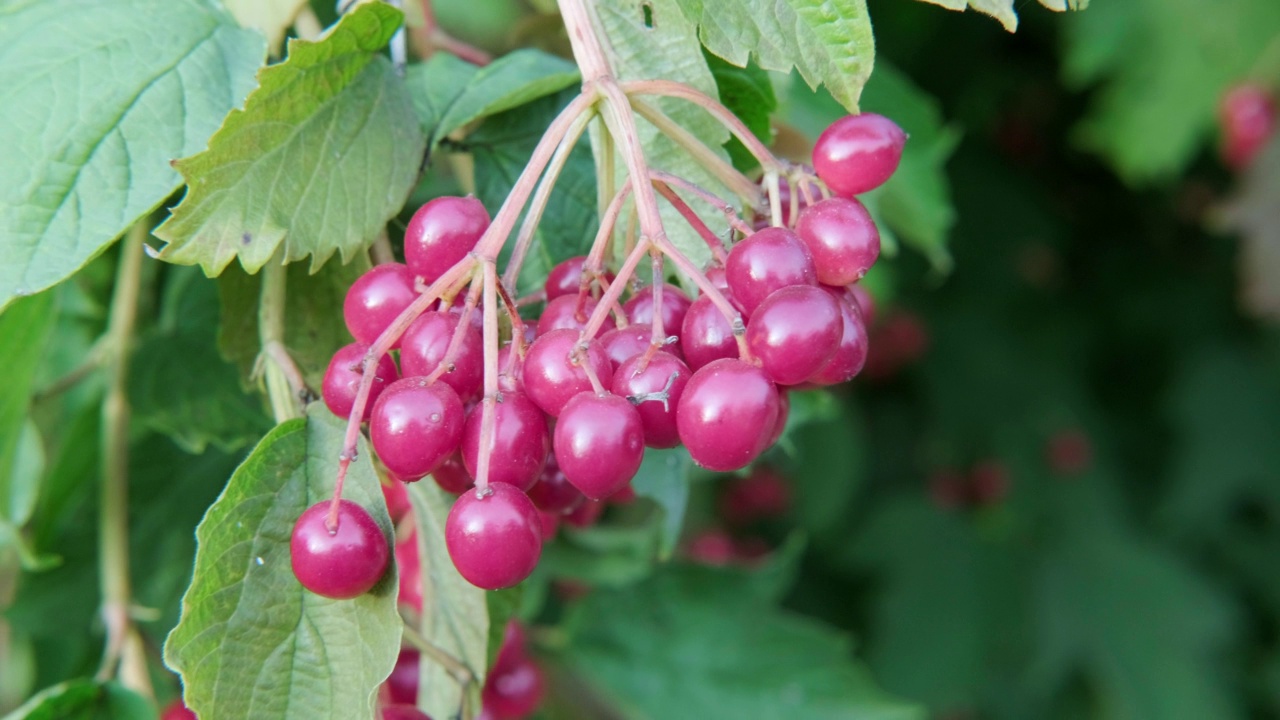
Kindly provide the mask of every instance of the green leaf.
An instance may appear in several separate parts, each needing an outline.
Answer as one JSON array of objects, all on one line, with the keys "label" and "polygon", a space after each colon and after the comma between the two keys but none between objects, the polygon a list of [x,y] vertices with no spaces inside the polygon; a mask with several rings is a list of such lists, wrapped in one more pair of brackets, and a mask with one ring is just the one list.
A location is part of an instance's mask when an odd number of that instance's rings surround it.
[{"label": "green leaf", "polygon": [[[631,0],[603,0],[594,4],[608,41],[607,51],[616,75],[623,81],[659,78],[684,83],[712,97],[716,95],[716,85],[696,36],[696,25],[684,16],[678,0],[654,0],[638,3]],[[683,177],[733,203],[735,199],[719,181],[691,158],[687,152],[648,123],[640,119],[637,129],[649,166]],[[727,158],[721,147],[729,138],[728,131],[708,114],[690,103],[670,98],[645,98],[710,148]],[[711,257],[704,242],[676,211],[660,200],[664,229],[677,247],[700,267]],[[723,215],[695,201],[691,206],[713,230],[723,229],[725,222]],[[619,155],[613,160],[618,180],[614,187],[621,187],[625,164]],[[593,131],[592,141],[600,166],[598,133]],[[731,14],[738,4],[724,4],[725,14]]]},{"label": "green leaf", "polygon": [[504,640],[506,627],[509,621],[517,618],[525,595],[524,590],[525,584],[514,587],[486,593],[486,602],[488,617],[487,667],[492,667]]},{"label": "green leaf", "polygon": [[667,450],[646,449],[641,467],[631,482],[632,487],[638,496],[647,497],[655,501],[663,511],[659,549],[659,559],[669,559],[680,537],[689,496],[689,486],[693,463],[688,451],[682,447]]},{"label": "green leaf", "polygon": [[45,689],[38,693],[22,706],[5,716],[4,720],[153,720],[158,716],[152,702],[114,682],[101,683],[89,680],[72,680]]},{"label": "green leaf", "polygon": [[[329,600],[304,590],[291,573],[289,538],[296,519],[307,507],[331,497],[345,428],[320,402],[310,405],[307,418],[286,422],[269,433],[235,473],[196,531],[198,543],[193,582],[183,599],[181,620],[165,642],[165,662],[182,675],[187,706],[203,717],[319,718],[350,719],[371,718],[377,687],[390,673],[399,651],[402,625],[396,609],[397,578],[393,565],[372,591],[351,600]],[[361,443],[358,461],[350,466],[343,495],[369,511],[391,544],[393,533],[366,445]]]},{"label": "green leaf", "polygon": [[39,446],[39,437],[30,435],[28,413],[34,380],[55,320],[53,293],[47,292],[18,301],[0,317],[0,376],[5,378],[6,390],[0,394],[0,519],[20,525],[26,521],[32,511],[41,474],[32,463]]},{"label": "green leaf", "polygon": [[[1016,0],[922,0],[951,10],[960,11],[970,8],[995,18],[1010,32],[1016,31],[1018,24],[1018,17],[1015,11]],[[1040,4],[1048,9],[1060,12],[1068,10],[1083,10],[1088,6],[1089,0],[1039,0]]]},{"label": "green leaf", "polygon": [[740,67],[745,67],[753,55],[763,69],[789,72],[794,66],[812,89],[822,83],[848,111],[856,111],[863,86],[871,75],[875,49],[870,20],[864,0],[744,0],[740,2],[724,3],[701,0],[676,0],[688,21],[697,24],[700,40],[713,53]]},{"label": "green leaf", "polygon": [[829,419],[818,416],[817,421],[795,428],[789,439],[796,459],[792,476],[795,489],[794,512],[800,527],[811,533],[817,541],[830,540],[841,542],[854,499],[866,476],[868,452],[866,437],[867,431],[860,417],[845,402],[838,407],[838,415]]},{"label": "green leaf", "polygon": [[217,275],[237,256],[246,270],[256,272],[282,247],[286,263],[309,256],[314,270],[337,251],[346,262],[376,236],[403,205],[418,176],[425,145],[405,83],[379,52],[401,24],[402,13],[384,2],[359,4],[318,42],[290,41],[287,61],[261,71],[259,88],[250,95],[243,110],[233,111],[211,139],[208,150],[175,163],[189,185],[187,195],[154,235],[168,242],[159,257],[180,264],[198,264],[210,275]]},{"label": "green leaf", "polygon": [[661,573],[643,584],[621,591],[598,590],[587,597],[573,621],[569,662],[617,707],[620,717],[635,719],[698,718],[708,720],[751,718],[759,720],[805,718],[913,719],[924,717],[914,708],[892,700],[873,686],[864,670],[849,660],[849,640],[832,628],[773,607],[765,594],[752,586],[750,577],[700,568],[679,567]]},{"label": "green leaf", "polygon": [[646,522],[633,526],[610,524],[580,529],[564,528],[555,542],[545,545],[538,569],[554,577],[564,577],[582,581],[594,586],[620,588],[630,586],[649,576],[653,571],[662,535],[662,526],[651,518]]},{"label": "green leaf", "polygon": [[1216,106],[1226,88],[1248,77],[1262,59],[1280,26],[1280,5],[1270,0],[1222,0],[1213,4],[1211,13],[1197,0],[1131,0],[1127,2],[1105,2],[1067,23],[1064,81],[1075,88],[1101,85],[1093,94],[1090,110],[1075,130],[1080,145],[1105,157],[1125,180],[1133,184],[1171,179],[1212,135]]},{"label": "green leaf", "polygon": [[[759,138],[767,144],[772,144],[773,135],[770,116],[778,107],[771,78],[768,73],[753,62],[744,67],[738,67],[708,53],[706,58],[717,85],[720,102],[728,108]],[[759,163],[736,137],[730,139],[726,147],[735,167],[746,172],[759,167]]]},{"label": "green leaf", "polygon": [[501,57],[484,67],[477,67],[446,53],[436,53],[428,62],[410,67],[408,74],[408,84],[419,119],[432,147],[450,133],[476,120],[524,105],[539,98],[556,93],[579,82],[580,76],[575,64],[536,49],[524,48]]},{"label": "green leaf", "polygon": [[0,309],[18,297],[38,292],[69,276],[101,252],[130,225],[170,195],[181,183],[169,160],[201,150],[225,113],[240,103],[253,86],[253,74],[263,59],[263,42],[255,33],[237,28],[229,16],[204,0],[123,0],[111,3],[88,3],[75,0],[4,1],[0,9],[0,161],[0,263]]},{"label": "green leaf", "polygon": [[272,53],[278,52],[286,32],[306,4],[306,0],[223,0],[223,4],[243,27],[256,29],[266,36]]},{"label": "green leaf", "polygon": [[162,319],[161,325],[144,335],[131,361],[129,389],[134,415],[149,427],[168,436],[189,452],[200,454],[210,442],[224,450],[234,450],[254,442],[271,428],[259,398],[247,395],[242,389],[237,368],[220,357],[217,350],[218,295],[216,282],[206,279],[193,269],[176,267],[170,277],[168,294],[174,307],[170,318]]}]

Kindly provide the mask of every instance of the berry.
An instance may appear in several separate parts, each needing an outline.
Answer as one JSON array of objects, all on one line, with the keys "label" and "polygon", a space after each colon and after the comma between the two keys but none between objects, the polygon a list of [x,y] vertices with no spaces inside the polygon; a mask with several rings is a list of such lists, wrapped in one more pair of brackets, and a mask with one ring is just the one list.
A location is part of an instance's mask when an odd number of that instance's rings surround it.
[{"label": "berry", "polygon": [[769,448],[776,444],[784,432],[786,428],[790,407],[790,402],[789,393],[780,388],[779,393],[780,406],[778,415],[773,428],[764,447]]},{"label": "berry", "polygon": [[734,561],[736,554],[733,540],[725,531],[717,529],[709,529],[703,531],[689,541],[686,551],[689,557],[699,563],[711,566],[726,566]]},{"label": "berry", "polygon": [[831,385],[845,382],[856,376],[862,369],[866,361],[868,350],[867,332],[860,312],[850,296],[834,288],[827,288],[832,297],[836,298],[842,320],[842,332],[839,344],[831,359],[818,371],[808,381],[820,385]]},{"label": "berry", "polygon": [[526,395],[548,415],[558,416],[566,403],[575,395],[592,388],[589,377],[579,362],[579,358],[583,359],[602,382],[612,374],[612,366],[597,340],[589,341],[584,352],[576,353],[580,333],[569,329],[552,330],[535,340],[528,350],[524,364],[523,379]]},{"label": "berry", "polygon": [[[668,283],[663,285],[662,298],[662,310],[663,329],[666,335],[674,334],[680,327],[691,304],[689,297],[678,288]],[[622,306],[630,323],[653,324],[654,295],[652,286],[645,286]]]},{"label": "berry", "polygon": [[181,698],[177,698],[170,702],[161,713],[160,720],[198,720],[196,714],[184,705]]},{"label": "berry", "polygon": [[1238,170],[1249,166],[1276,131],[1278,122],[1278,111],[1275,99],[1266,89],[1257,85],[1248,84],[1232,88],[1223,98],[1219,108],[1219,118],[1223,135],[1222,154],[1227,165]]},{"label": "berry", "polygon": [[390,552],[386,536],[365,509],[352,501],[341,499],[339,503],[336,531],[330,532],[326,522],[331,503],[327,500],[312,505],[300,516],[293,529],[290,543],[291,563],[294,574],[303,587],[321,596],[336,599],[354,598],[370,590],[386,572]]},{"label": "berry", "polygon": [[794,232],[784,228],[770,227],[762,230],[735,245],[729,254],[726,263],[726,277],[734,299],[746,315],[750,316],[769,295],[782,288],[794,285],[817,285],[817,273],[814,260],[808,248]]},{"label": "berry", "polygon": [[685,317],[681,330],[681,347],[688,366],[696,370],[715,360],[738,357],[738,346],[731,325],[719,308],[711,301],[710,297],[704,295],[695,300]]},{"label": "berry", "polygon": [[[576,256],[563,261],[551,269],[544,284],[546,298],[548,302],[558,297],[569,295],[575,295],[580,292],[583,272],[587,258],[586,256]],[[614,276],[610,273],[605,273],[605,280],[612,283]]]},{"label": "berry", "polygon": [[430,717],[414,706],[410,705],[390,705],[379,708],[380,720],[431,720]]},{"label": "berry", "polygon": [[[659,351],[651,357],[642,371],[643,355],[638,355],[622,363],[614,373],[611,390],[615,394],[636,403],[635,407],[643,423],[645,445],[657,448],[673,448],[680,442],[676,426],[676,410],[679,399],[692,373],[684,363],[668,353]],[[666,397],[653,397],[661,393]]]},{"label": "berry", "polygon": [[581,492],[568,481],[552,453],[548,457],[544,468],[537,481],[529,490],[527,494],[542,513],[552,513],[561,514],[569,512],[581,504],[585,499]]},{"label": "berry", "polygon": [[[601,345],[612,364],[616,367],[632,357],[647,351],[652,341],[652,326],[646,322],[641,324],[631,324],[626,327],[612,330],[602,335],[599,339]],[[662,350],[678,358],[684,359],[679,341],[663,344]],[[664,328],[674,335],[679,328]]]},{"label": "berry", "polygon": [[[374,267],[359,277],[348,289],[343,306],[344,319],[348,329],[358,342],[372,345],[378,337],[417,297],[413,275],[405,265],[397,263],[387,263]],[[391,347],[400,347],[398,342]]]},{"label": "berry", "polygon": [[907,136],[897,124],[885,117],[871,112],[844,117],[831,124],[819,137],[813,149],[813,166],[818,175],[837,195],[850,196],[864,193],[880,186],[890,178],[899,164]]},{"label": "berry", "polygon": [[525,657],[504,658],[500,655],[486,680],[482,693],[482,707],[497,720],[520,720],[532,714],[541,701],[543,693],[543,680],[541,671],[532,661]]},{"label": "berry", "polygon": [[1007,466],[999,460],[988,460],[975,464],[970,473],[970,481],[974,502],[980,505],[991,505],[999,502],[1007,495],[1010,484],[1010,478]]},{"label": "berry", "polygon": [[564,515],[563,522],[575,528],[586,528],[595,524],[605,508],[605,502],[588,499]]},{"label": "berry", "polygon": [[[554,329],[571,329],[577,331],[585,329],[590,317],[597,305],[597,301],[589,297],[582,297],[576,294],[557,297],[548,303],[537,323],[537,334],[542,335]],[[616,323],[610,314],[601,325],[600,332],[605,332],[615,329]]]},{"label": "berry", "polygon": [[828,285],[847,285],[858,281],[876,261],[880,252],[880,239],[878,229],[866,208],[856,199],[832,197],[814,204],[801,213],[796,229],[797,234],[808,247],[814,259],[818,281]]},{"label": "berry", "polygon": [[380,488],[387,506],[388,512],[393,524],[397,524],[412,511],[404,481],[394,477],[380,481]]},{"label": "berry", "polygon": [[500,392],[516,391],[523,391],[523,361],[518,357],[512,359],[513,345],[509,343],[500,348],[498,355],[498,368],[499,374],[498,379]]},{"label": "berry", "polygon": [[760,520],[783,516],[791,505],[791,490],[790,483],[776,471],[763,467],[756,467],[747,478],[731,482],[720,500],[720,513],[726,522],[735,525],[744,525]]},{"label": "berry", "polygon": [[[459,451],[446,458],[431,474],[437,485],[447,492],[457,495],[463,493],[472,486],[474,481],[467,471]],[[464,425],[464,438],[465,436],[465,423]]]},{"label": "berry", "polygon": [[[347,418],[353,409],[362,373],[363,359],[370,346],[361,343],[353,343],[338,350],[331,359],[322,382],[322,396],[328,409],[340,418]],[[398,376],[394,360],[387,354],[379,359],[363,414],[362,420],[368,420],[376,400],[386,387],[397,380]]]},{"label": "berry", "polygon": [[490,218],[482,203],[473,197],[441,197],[430,201],[417,210],[407,225],[404,240],[406,263],[410,270],[429,284],[433,282],[465,257],[474,247],[489,225]]},{"label": "berry", "polygon": [[629,483],[609,496],[604,502],[614,505],[624,505],[629,504],[635,500],[637,496],[633,487]]},{"label": "berry", "polygon": [[[543,413],[523,394],[516,392],[503,393],[500,401],[494,405],[494,433],[493,444],[489,449],[489,481],[509,484],[523,491],[533,485],[540,475],[551,444],[548,427]],[[461,453],[468,474],[475,478],[478,468],[483,409],[483,404],[475,406],[468,415],[462,436]]]},{"label": "berry", "polygon": [[866,371],[869,377],[884,378],[891,376],[904,366],[920,359],[926,352],[930,343],[928,331],[917,316],[909,312],[900,310],[883,319],[870,335]]},{"label": "berry", "polygon": [[740,360],[724,359],[712,362],[694,373],[685,389],[678,406],[677,423],[680,437],[696,463],[708,469],[725,472],[745,467],[764,450],[775,426],[780,408],[779,393],[764,371]]},{"label": "berry", "polygon": [[409,533],[404,539],[397,542],[394,549],[394,557],[398,571],[399,583],[397,601],[400,605],[409,607],[420,613],[422,609],[423,594],[422,573],[419,550],[416,537],[416,531]]},{"label": "berry", "polygon": [[803,382],[826,366],[840,346],[843,324],[840,303],[824,289],[807,285],[796,285],[779,290],[771,295],[759,306],[748,324],[746,338],[750,348],[774,382],[784,385],[795,385]]},{"label": "berry", "polygon": [[[400,360],[404,377],[430,376],[444,359],[453,335],[459,325],[460,317],[454,313],[426,312],[410,325],[402,338]],[[473,327],[465,327],[453,361],[453,367],[442,374],[439,379],[452,386],[461,400],[468,401],[478,396],[483,381],[483,342],[480,332]]]},{"label": "berry", "polygon": [[536,565],[540,555],[542,542],[541,520],[532,502],[519,489],[504,483],[490,483],[487,494],[481,495],[479,489],[466,491],[455,503],[446,520],[445,527],[446,547],[456,568],[465,579],[480,588],[494,590],[513,586],[528,577]]},{"label": "berry", "polygon": [[874,323],[876,315],[876,305],[873,296],[863,285],[855,283],[846,287],[848,297],[860,311],[860,313],[866,325],[870,325]]},{"label": "berry", "polygon": [[556,425],[553,444],[557,461],[566,478],[588,498],[599,500],[612,494],[628,483],[639,469],[644,453],[644,426],[638,411],[627,400],[612,394],[600,395],[587,391],[578,394],[565,405]]},{"label": "berry", "polygon": [[463,434],[464,409],[454,389],[442,382],[429,383],[424,377],[408,377],[395,382],[384,391],[374,408],[370,421],[370,435],[374,450],[387,468],[402,478],[419,478],[433,471],[448,457],[457,450]]},{"label": "berry", "polygon": [[728,292],[729,288],[726,269],[722,266],[712,264],[705,270],[704,275],[710,284],[722,293]]},{"label": "berry", "polygon": [[1046,447],[1046,456],[1051,469],[1056,474],[1062,476],[1077,475],[1089,469],[1093,460],[1092,446],[1089,436],[1080,429],[1066,429],[1051,436]]},{"label": "berry", "polygon": [[544,542],[549,541],[553,539],[559,527],[561,519],[561,514],[539,510],[539,515],[541,522],[540,528]]},{"label": "berry", "polygon": [[420,655],[416,650],[403,649],[399,654],[395,666],[384,684],[389,704],[396,705],[401,704],[416,705],[419,685]]}]

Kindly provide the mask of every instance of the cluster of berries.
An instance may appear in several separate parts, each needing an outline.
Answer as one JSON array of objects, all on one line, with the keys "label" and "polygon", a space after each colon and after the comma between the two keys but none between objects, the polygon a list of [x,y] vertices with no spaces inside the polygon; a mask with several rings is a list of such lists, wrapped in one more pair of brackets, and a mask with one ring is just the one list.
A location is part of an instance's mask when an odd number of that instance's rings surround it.
[{"label": "cluster of berries", "polygon": [[[493,318],[477,307],[483,286],[474,281],[466,294],[462,284],[409,324],[390,352],[379,359],[364,414],[374,452],[390,474],[408,483],[429,475],[446,490],[460,494],[445,523],[445,544],[459,573],[476,586],[494,590],[519,583],[535,569],[544,538],[542,513],[564,513],[627,490],[647,448],[685,446],[696,463],[717,472],[745,468],[780,437],[788,412],[786,389],[841,384],[858,374],[867,359],[867,333],[856,283],[879,258],[880,235],[867,209],[854,197],[882,185],[897,168],[906,137],[898,125],[879,115],[843,117],[824,132],[814,148],[814,176],[801,172],[771,189],[769,224],[745,235],[695,280],[706,291],[694,297],[668,283],[638,286],[629,275],[615,278],[588,257],[571,258],[552,269],[543,288],[544,307],[536,322],[523,320],[503,286],[501,306],[485,297]],[[406,228],[404,264],[379,265],[357,280],[348,292],[343,313],[356,342],[336,352],[323,382],[323,399],[334,414],[346,418],[356,407],[367,352],[429,285],[467,257],[490,224],[485,208],[473,198],[443,197],[420,207]],[[385,538],[362,507],[343,499],[334,524],[328,501],[311,508],[298,520],[292,543],[294,573],[306,588],[329,597],[355,597],[376,584],[388,562]],[[505,342],[493,357],[486,357],[484,333],[500,325]],[[497,390],[481,401],[485,378],[497,373]],[[616,283],[625,283],[631,297],[621,301]]]}]

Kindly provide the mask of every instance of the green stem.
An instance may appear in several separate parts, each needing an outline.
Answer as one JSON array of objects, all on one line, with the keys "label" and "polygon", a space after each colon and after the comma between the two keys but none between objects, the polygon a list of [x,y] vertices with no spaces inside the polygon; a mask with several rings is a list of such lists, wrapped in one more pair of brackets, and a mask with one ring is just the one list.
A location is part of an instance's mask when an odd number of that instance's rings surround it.
[{"label": "green stem", "polygon": [[289,357],[284,345],[284,328],[286,305],[287,267],[279,256],[263,268],[259,308],[259,335],[263,354],[262,358],[265,383],[274,418],[277,423],[301,416],[299,401],[306,391],[300,373]]}]

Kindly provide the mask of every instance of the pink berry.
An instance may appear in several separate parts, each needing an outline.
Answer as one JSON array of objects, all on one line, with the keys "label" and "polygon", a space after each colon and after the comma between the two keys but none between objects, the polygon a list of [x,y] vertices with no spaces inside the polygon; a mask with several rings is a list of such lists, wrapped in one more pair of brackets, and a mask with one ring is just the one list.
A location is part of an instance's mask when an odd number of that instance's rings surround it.
[{"label": "pink berry", "polygon": [[[643,355],[638,355],[621,364],[615,372],[612,381],[612,392],[633,402],[642,421],[646,446],[658,448],[673,448],[681,442],[676,427],[676,410],[680,397],[692,374],[688,366],[670,354],[659,351],[645,362]],[[665,393],[665,398],[656,396]]]},{"label": "pink berry", "polygon": [[840,346],[843,325],[840,303],[824,289],[808,285],[796,285],[781,289],[771,295],[759,306],[748,324],[746,337],[749,347],[773,381],[782,385],[801,384],[826,366]]},{"label": "pink berry", "polygon": [[[404,377],[430,376],[445,358],[452,338],[460,323],[460,317],[454,313],[427,312],[414,321],[403,336],[400,360]],[[461,330],[462,334],[451,368],[440,376],[440,380],[452,386],[462,400],[468,401],[478,396],[483,380],[483,342],[480,332],[472,327],[466,326]]]},{"label": "pink berry", "polygon": [[597,522],[605,507],[605,503],[601,501],[588,499],[565,514],[563,519],[564,523],[576,528],[584,528],[592,526]]},{"label": "pink berry", "polygon": [[726,277],[734,299],[748,317],[769,295],[782,288],[794,285],[817,285],[817,272],[814,259],[808,248],[796,233],[784,228],[772,227],[758,232],[735,245],[729,254],[726,263]]},{"label": "pink berry", "polygon": [[326,499],[305,510],[294,526],[290,540],[291,563],[294,575],[305,588],[316,594],[333,599],[347,599],[359,596],[370,590],[386,572],[390,553],[386,536],[364,508],[343,498],[339,503],[336,529],[331,533],[326,523],[331,503]]},{"label": "pink berry", "polygon": [[729,321],[708,296],[704,295],[695,300],[686,316],[681,329],[681,344],[685,359],[689,367],[696,370],[718,359],[738,357],[738,344]]},{"label": "pink berry", "polygon": [[813,165],[818,176],[838,195],[849,196],[865,193],[885,183],[898,167],[907,136],[896,123],[878,114],[864,113],[842,118],[831,124],[816,141],[813,152]]},{"label": "pink berry", "polygon": [[[544,288],[547,301],[566,295],[575,295],[580,292],[584,267],[587,260],[587,256],[576,256],[563,261],[551,269],[544,284]],[[605,273],[605,279],[611,283],[614,277],[611,273]]]},{"label": "pink berry", "polygon": [[789,393],[780,388],[779,393],[780,405],[778,415],[773,428],[769,435],[764,447],[767,449],[775,445],[785,431],[790,409],[790,400]]},{"label": "pink berry", "polygon": [[[606,333],[599,338],[600,343],[606,354],[615,367],[636,355],[647,351],[652,341],[652,326],[646,323],[628,325],[627,327],[614,329]],[[680,341],[662,345],[662,350],[679,359],[683,359]],[[678,334],[680,328],[665,328],[669,338]]]},{"label": "pink berry", "polygon": [[548,457],[544,468],[537,481],[529,490],[527,494],[539,510],[545,513],[563,514],[572,510],[582,503],[585,499],[581,492],[569,482],[560,468],[552,452]]},{"label": "pink berry", "polygon": [[447,458],[431,473],[433,479],[441,489],[458,496],[473,486],[473,479],[467,471],[459,450]]},{"label": "pink berry", "polygon": [[397,524],[411,512],[411,507],[405,486],[405,482],[395,476],[380,482],[380,488],[387,506],[388,512],[393,524]]},{"label": "pink berry", "polygon": [[[417,297],[413,275],[405,265],[397,263],[387,263],[374,267],[359,277],[349,288],[344,301],[343,312],[346,326],[358,342],[372,345],[378,337]],[[399,341],[391,347],[399,347]]]},{"label": "pink berry", "polygon": [[420,657],[418,651],[405,649],[400,652],[395,665],[390,675],[384,683],[387,697],[392,705],[400,704],[411,705],[416,705],[419,685]]},{"label": "pink berry", "polygon": [[479,489],[466,491],[455,503],[446,520],[445,531],[446,547],[455,566],[463,577],[477,587],[493,590],[514,586],[529,576],[538,562],[542,546],[541,520],[532,502],[519,489],[504,483],[491,483],[487,494],[481,495]]},{"label": "pink berry", "polygon": [[860,312],[862,319],[866,325],[870,325],[874,324],[876,315],[876,306],[874,298],[868,289],[859,283],[855,283],[846,287],[846,291],[849,298]]},{"label": "pink berry", "polygon": [[745,525],[754,522],[779,517],[787,512],[791,503],[791,486],[785,477],[770,468],[757,467],[744,479],[731,481],[720,501],[721,515],[725,521],[734,525]]},{"label": "pink berry", "polygon": [[[550,436],[545,416],[529,399],[519,392],[502,393],[501,402],[494,404],[494,436],[489,458],[489,481],[509,484],[523,491],[534,484],[542,470],[551,445]],[[461,453],[468,475],[476,477],[481,449],[480,442],[482,426],[483,404],[478,404],[468,413],[461,443]]]},{"label": "pink berry", "polygon": [[422,568],[415,530],[394,545],[394,555],[399,577],[399,585],[397,601],[400,605],[409,607],[420,613],[422,609],[423,595]]},{"label": "pink berry", "polygon": [[604,500],[611,505],[624,505],[629,504],[635,500],[637,496],[632,485],[627,484]]},{"label": "pink berry", "polygon": [[409,222],[405,232],[404,245],[407,267],[429,285],[463,259],[474,247],[490,223],[489,215],[481,202],[473,197],[441,197],[430,201],[417,210]]},{"label": "pink berry", "polygon": [[[678,331],[691,304],[689,297],[678,288],[668,283],[663,285],[662,298],[662,313],[664,334],[671,335]],[[654,295],[652,286],[646,286],[638,291],[623,307],[631,323],[653,324],[654,315]]]},{"label": "pink berry", "polygon": [[[580,296],[575,294],[557,297],[548,303],[537,323],[537,333],[541,335],[555,329],[570,329],[578,331],[584,330],[598,302],[593,298]],[[606,315],[599,332],[608,332],[617,326],[611,315]]]},{"label": "pink berry", "polygon": [[826,288],[837,301],[842,320],[842,331],[839,345],[832,357],[823,367],[807,380],[818,385],[831,385],[846,382],[856,376],[864,367],[868,352],[868,342],[867,331],[860,311],[854,303],[853,298],[834,288]]},{"label": "pink berry", "polygon": [[431,718],[413,705],[390,705],[379,708],[380,715],[379,720],[431,720]]},{"label": "pink berry", "polygon": [[1222,128],[1223,140],[1222,151],[1225,162],[1234,169],[1241,169],[1250,165],[1276,131],[1278,123],[1278,112],[1276,100],[1266,88],[1253,84],[1245,84],[1233,88],[1223,97],[1219,110],[1219,120]]},{"label": "pink berry", "polygon": [[522,720],[534,712],[541,701],[543,693],[543,679],[540,669],[528,658],[522,657],[505,660],[500,657],[495,663],[487,679],[482,692],[482,706],[497,720]]},{"label": "pink berry", "polygon": [[557,461],[566,478],[588,498],[603,499],[627,484],[639,469],[644,453],[644,426],[637,409],[626,400],[613,394],[598,395],[586,390],[572,398],[565,406],[556,424],[553,444]]},{"label": "pink berry", "polygon": [[832,197],[814,204],[801,213],[796,229],[798,235],[808,247],[814,259],[818,281],[828,285],[848,285],[862,278],[877,260],[880,250],[880,239],[878,229],[866,208],[856,199]]},{"label": "pink berry", "polygon": [[539,515],[541,522],[540,527],[544,543],[553,539],[559,527],[561,520],[561,514],[539,510]]},{"label": "pink berry", "polygon": [[185,706],[181,698],[177,698],[168,704],[164,709],[159,720],[198,720],[196,714]]},{"label": "pink berry", "polygon": [[524,365],[523,378],[526,395],[548,415],[558,416],[566,403],[575,395],[592,388],[589,377],[579,362],[586,362],[603,384],[612,373],[612,365],[597,341],[589,341],[584,352],[578,353],[579,332],[566,329],[551,331],[537,339],[528,349]]},{"label": "pink berry", "polygon": [[463,406],[454,390],[442,382],[428,383],[424,377],[410,377],[395,382],[381,395],[370,419],[370,435],[374,450],[387,468],[402,478],[419,478],[433,471],[448,457],[457,450],[462,437],[464,416]]},{"label": "pink berry", "polygon": [[[353,408],[362,374],[362,364],[369,347],[361,343],[353,343],[338,350],[330,361],[322,382],[322,395],[326,405],[333,414],[341,418],[348,418]],[[361,420],[368,420],[376,400],[386,387],[397,380],[398,375],[394,360],[387,354],[379,359]]]},{"label": "pink berry", "polygon": [[711,566],[723,566],[728,565],[736,559],[736,550],[732,537],[724,531],[719,529],[708,529],[697,534],[689,543],[686,551],[689,557],[699,563]]},{"label": "pink berry", "polygon": [[684,391],[677,409],[677,424],[680,436],[695,462],[701,466],[715,471],[726,472],[745,467],[762,452],[774,428],[780,408],[779,392],[763,370],[736,359],[715,360],[694,373]]}]

